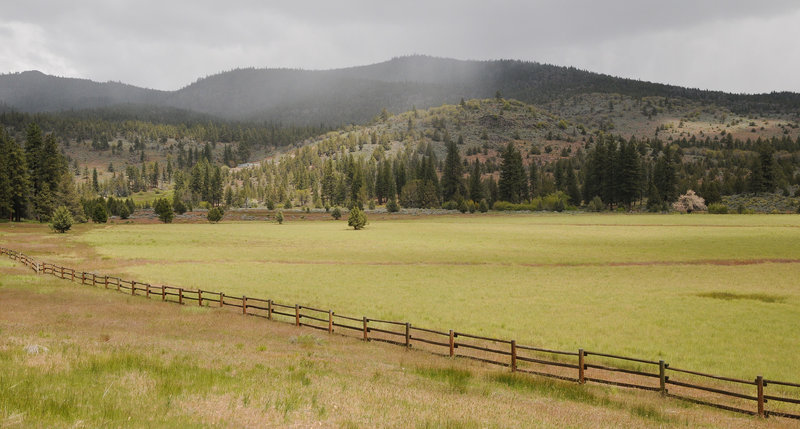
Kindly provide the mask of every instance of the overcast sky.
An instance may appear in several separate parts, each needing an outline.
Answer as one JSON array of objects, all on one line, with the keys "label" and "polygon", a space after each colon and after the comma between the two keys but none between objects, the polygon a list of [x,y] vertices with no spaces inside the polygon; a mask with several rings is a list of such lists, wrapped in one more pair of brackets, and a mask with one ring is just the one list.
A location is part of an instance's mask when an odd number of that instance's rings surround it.
[{"label": "overcast sky", "polygon": [[399,55],[422,54],[463,59],[517,59],[572,66],[608,74],[679,85],[736,92],[764,92],[786,90],[800,92],[800,2],[796,0],[684,0],[664,1],[636,0],[544,0],[510,1],[497,0],[315,1],[207,0],[3,1],[0,17],[0,73],[37,69],[49,74],[105,81],[112,80],[146,87],[171,90],[186,86],[200,77],[239,67],[280,67],[324,69],[376,63]]}]

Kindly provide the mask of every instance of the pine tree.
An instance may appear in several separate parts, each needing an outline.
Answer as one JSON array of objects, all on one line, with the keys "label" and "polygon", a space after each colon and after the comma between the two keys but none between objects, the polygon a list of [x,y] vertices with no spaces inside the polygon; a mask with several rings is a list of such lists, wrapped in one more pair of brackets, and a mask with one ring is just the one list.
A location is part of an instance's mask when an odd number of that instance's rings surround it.
[{"label": "pine tree", "polygon": [[469,197],[472,201],[479,202],[485,198],[483,186],[481,179],[481,169],[480,162],[476,159],[473,166],[469,179]]},{"label": "pine tree", "polygon": [[457,194],[464,195],[462,181],[463,171],[463,166],[458,152],[457,145],[448,139],[446,146],[447,150],[441,184],[442,187],[443,201],[452,201]]},{"label": "pine tree", "polygon": [[498,185],[499,191],[499,199],[513,203],[520,203],[528,198],[527,180],[524,169],[521,156],[512,143],[509,143],[503,154],[500,177]]}]

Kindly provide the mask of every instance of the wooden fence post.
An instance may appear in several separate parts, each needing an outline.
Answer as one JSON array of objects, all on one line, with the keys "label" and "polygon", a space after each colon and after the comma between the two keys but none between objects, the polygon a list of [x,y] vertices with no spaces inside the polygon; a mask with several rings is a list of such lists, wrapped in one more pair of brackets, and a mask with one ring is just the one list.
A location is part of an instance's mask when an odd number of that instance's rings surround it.
[{"label": "wooden fence post", "polygon": [[221,292],[220,293],[220,297],[219,306],[221,309],[224,305],[224,300],[225,294]]},{"label": "wooden fence post", "polygon": [[178,290],[179,294],[179,304],[183,305],[183,288],[179,288]]},{"label": "wooden fence post", "polygon": [[405,327],[405,346],[406,348],[410,348],[410,323],[406,322]]},{"label": "wooden fence post", "polygon": [[146,284],[146,295],[147,299],[150,299],[150,289],[151,285],[150,284]]},{"label": "wooden fence post", "polygon": [[105,289],[108,289],[109,282],[109,278],[106,274],[104,281]]},{"label": "wooden fence post", "polygon": [[579,349],[578,354],[578,367],[579,365],[578,372],[578,381],[581,385],[585,383],[585,376],[584,374],[585,366],[584,362],[585,358],[584,350],[583,349]]},{"label": "wooden fence post", "polygon": [[81,272],[81,281],[82,285],[85,284],[85,274],[86,274],[85,272]]},{"label": "wooden fence post", "polygon": [[368,335],[368,320],[366,316],[364,316],[363,319],[363,338],[366,342],[367,341],[369,340]]},{"label": "wooden fence post", "polygon": [[202,290],[199,290],[198,288],[198,305],[202,307],[202,301],[203,303],[202,294]]},{"label": "wooden fence post", "polygon": [[762,418],[766,417],[764,406],[765,399],[764,398],[764,384],[763,377],[759,375],[756,379],[757,391],[757,406],[758,416]]},{"label": "wooden fence post", "polygon": [[75,273],[74,269],[70,269],[71,271],[71,281],[74,282],[75,280]]},{"label": "wooden fence post", "polygon": [[516,373],[517,365],[516,359],[517,357],[516,344],[516,340],[511,340],[511,371]]},{"label": "wooden fence post", "polygon": [[268,320],[272,320],[272,301],[270,298],[267,302],[268,307],[267,312],[268,310]]},{"label": "wooden fence post", "polygon": [[666,379],[665,370],[667,365],[666,365],[664,360],[659,360],[659,375],[660,391],[661,395],[665,395],[667,394],[666,385]]},{"label": "wooden fence post", "polygon": [[328,332],[330,334],[334,333],[333,332],[333,311],[331,310],[329,310]]},{"label": "wooden fence post", "polygon": [[135,295],[136,287],[136,281],[134,280],[132,281],[131,282],[131,295]]},{"label": "wooden fence post", "polygon": [[165,301],[166,299],[166,288],[163,284],[161,287],[161,293],[162,301]]},{"label": "wooden fence post", "polygon": [[296,326],[300,326],[300,312],[299,314],[300,307],[297,303],[295,306],[295,316]]},{"label": "wooden fence post", "polygon": [[246,296],[243,295],[242,298],[242,314],[245,315],[247,314],[247,300]]},{"label": "wooden fence post", "polygon": [[449,349],[450,357],[454,356],[454,331],[451,329],[449,332]]}]

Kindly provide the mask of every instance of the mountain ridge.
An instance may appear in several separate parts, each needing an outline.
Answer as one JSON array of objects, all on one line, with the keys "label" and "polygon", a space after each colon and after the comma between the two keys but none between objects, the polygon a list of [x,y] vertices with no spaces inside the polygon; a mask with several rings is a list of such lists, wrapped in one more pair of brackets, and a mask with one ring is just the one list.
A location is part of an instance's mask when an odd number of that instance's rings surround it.
[{"label": "mountain ridge", "polygon": [[380,63],[328,70],[312,70],[277,68],[241,68],[206,76],[173,92],[142,88],[118,82],[97,82],[86,79],[56,77],[33,71],[0,75],[0,103],[10,109],[33,113],[105,108],[122,104],[178,108],[230,120],[264,120],[281,123],[338,125],[368,122],[384,108],[393,112],[407,111],[414,107],[427,108],[464,99],[493,97],[498,90],[504,96],[539,105],[582,94],[595,93],[621,94],[632,97],[658,96],[683,98],[722,106],[741,113],[800,113],[800,94],[786,91],[760,94],[736,94],[698,89],[612,76],[568,67],[516,60],[463,60],[415,55],[394,58]]}]

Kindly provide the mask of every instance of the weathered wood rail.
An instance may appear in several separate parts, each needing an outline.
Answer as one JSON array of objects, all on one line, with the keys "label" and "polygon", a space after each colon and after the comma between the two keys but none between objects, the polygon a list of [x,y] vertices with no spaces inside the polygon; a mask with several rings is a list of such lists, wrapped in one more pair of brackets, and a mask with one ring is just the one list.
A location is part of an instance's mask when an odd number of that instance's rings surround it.
[{"label": "weathered wood rail", "polygon": [[[576,382],[582,384],[589,382],[657,392],[664,396],[740,413],[763,417],[774,416],[800,420],[800,384],[766,379],[760,375],[751,380],[733,378],[672,367],[663,360],[650,360],[584,350],[564,351],[518,344],[515,340],[498,339],[451,330],[446,331],[417,327],[411,323],[342,315],[333,311],[298,304],[292,305],[279,303],[269,299],[227,295],[221,292],[151,284],[88,272],[81,271],[36,260],[20,252],[0,247],[0,254],[25,265],[39,274],[47,274],[84,285],[99,286],[131,295],[185,305],[196,302],[200,307],[233,307],[241,310],[241,314],[294,324],[299,327],[305,327],[360,338],[366,341],[378,341],[426,351],[437,355],[470,359],[493,365],[510,368],[510,371]],[[774,386],[774,392],[766,392],[767,386]]]}]

